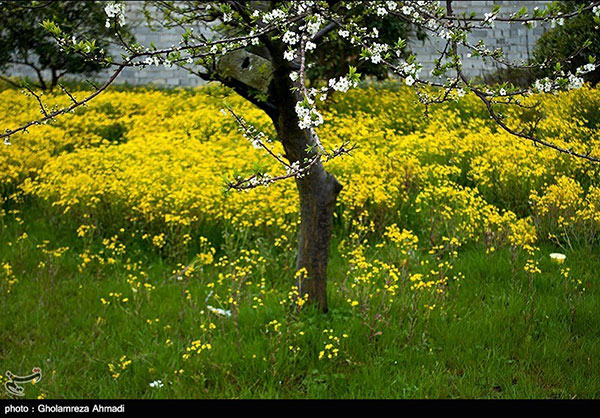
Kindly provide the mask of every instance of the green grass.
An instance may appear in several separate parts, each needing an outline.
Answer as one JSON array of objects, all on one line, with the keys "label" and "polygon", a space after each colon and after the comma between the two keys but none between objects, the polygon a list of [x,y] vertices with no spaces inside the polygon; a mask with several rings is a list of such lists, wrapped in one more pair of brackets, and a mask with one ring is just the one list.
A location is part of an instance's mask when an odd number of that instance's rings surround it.
[{"label": "green grass", "polygon": [[[43,394],[48,398],[496,398],[596,398],[600,393],[600,327],[600,303],[597,274],[600,269],[600,257],[596,251],[584,248],[565,251],[572,276],[581,279],[587,291],[570,305],[559,267],[546,256],[557,248],[541,246],[540,273],[531,286],[521,267],[514,268],[508,249],[489,254],[480,246],[462,248],[454,267],[466,276],[460,283],[452,283],[442,307],[432,310],[427,320],[406,309],[412,292],[403,291],[379,325],[380,335],[371,336],[358,311],[351,308],[339,291],[347,266],[336,250],[340,237],[335,239],[330,267],[330,312],[323,315],[308,308],[296,313],[278,303],[288,290],[291,279],[282,267],[293,260],[293,255],[268,253],[269,240],[239,243],[240,247],[257,248],[268,257],[263,273],[267,289],[263,308],[252,310],[250,301],[242,300],[238,319],[207,316],[205,299],[209,291],[207,285],[220,272],[213,266],[189,280],[168,280],[178,260],[165,259],[142,245],[129,243],[126,255],[113,264],[78,271],[77,255],[85,248],[100,249],[102,239],[78,240],[74,228],[47,217],[34,205],[28,205],[24,212],[0,218],[0,261],[10,263],[18,280],[9,294],[4,286],[0,295],[0,373],[28,374],[33,367],[42,367],[43,381],[24,387],[27,399]],[[133,293],[127,284],[126,256],[139,261],[156,290]],[[212,349],[183,360],[182,355],[193,340],[206,338],[200,327],[208,317],[217,327],[209,332]],[[323,329],[331,329],[340,337],[339,356],[331,360],[317,358],[325,342]],[[70,247],[60,258],[45,255],[37,246],[48,239],[48,248]],[[118,364],[124,354],[132,362],[114,379],[107,364]],[[111,292],[119,292],[130,300],[103,305]],[[265,331],[273,318],[282,323],[281,334]],[[151,388],[148,383],[162,379],[163,388]],[[288,346],[301,347],[295,355]],[[17,240],[26,230],[28,238]],[[411,317],[417,320],[411,332]],[[8,397],[2,387],[0,397]]]}]

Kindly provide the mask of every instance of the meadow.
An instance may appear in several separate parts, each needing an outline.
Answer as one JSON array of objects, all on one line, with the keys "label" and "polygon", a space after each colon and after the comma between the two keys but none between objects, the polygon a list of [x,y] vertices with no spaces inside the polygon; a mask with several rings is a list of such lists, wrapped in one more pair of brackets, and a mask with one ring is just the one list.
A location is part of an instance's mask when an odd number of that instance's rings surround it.
[{"label": "meadow", "polygon": [[[282,169],[243,137],[233,119],[219,111],[228,105],[249,122],[275,136],[265,115],[230,91],[216,84],[190,90],[112,89],[70,115],[11,138],[11,145],[0,148],[0,385],[6,370],[27,375],[34,366],[42,368],[43,380],[24,389],[26,398],[594,398],[600,395],[600,280],[600,166],[510,136],[494,124],[477,98],[469,95],[425,111],[409,88],[379,82],[336,96],[322,109],[326,122],[317,132],[327,147],[347,141],[358,146],[351,154],[325,164],[344,186],[337,206],[329,272],[329,313],[321,314],[296,296],[293,284],[298,206],[293,180],[244,192],[226,191],[225,182],[260,169],[275,175]],[[527,130],[535,126],[540,136],[568,148],[597,155],[600,148],[600,90],[587,86],[577,91],[528,97],[539,109],[504,107],[512,126]],[[10,88],[0,88],[0,127],[11,127],[39,116],[36,100]],[[62,95],[44,95],[53,106],[67,103]],[[566,254],[565,260],[552,259],[550,253]]]}]

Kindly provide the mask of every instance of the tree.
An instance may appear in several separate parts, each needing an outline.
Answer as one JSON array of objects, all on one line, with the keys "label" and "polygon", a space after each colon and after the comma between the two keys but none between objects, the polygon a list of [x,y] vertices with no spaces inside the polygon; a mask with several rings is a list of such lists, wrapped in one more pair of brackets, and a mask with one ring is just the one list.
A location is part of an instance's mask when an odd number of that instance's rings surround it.
[{"label": "tree", "polygon": [[[566,65],[566,69],[573,72],[587,63],[590,54],[595,56],[600,53],[600,19],[595,15],[588,13],[579,15],[548,31],[538,40],[533,54],[536,61],[542,63],[550,57],[559,57],[566,60],[571,55]],[[583,0],[560,2],[561,7],[565,13],[571,12],[587,5],[591,2]],[[594,84],[600,83],[600,67],[595,70],[586,74],[583,78]],[[541,76],[546,76],[550,72],[543,68]],[[574,45],[587,47],[578,50],[573,50]]]},{"label": "tree", "polygon": [[[336,31],[332,31],[320,47],[309,54],[309,60],[315,64],[307,70],[307,76],[313,84],[318,80],[329,80],[347,72],[349,66],[354,66],[364,76],[371,76],[381,80],[386,79],[391,73],[388,67],[371,63],[369,60],[360,60],[362,46],[353,44],[341,36]],[[423,28],[413,25],[408,22],[398,19],[390,14],[374,21],[372,25],[373,29],[378,31],[380,42],[384,44],[393,44],[399,39],[406,39],[415,38],[421,41],[426,40],[426,34]],[[404,48],[402,58],[406,59],[410,56],[411,50]]]},{"label": "tree", "polygon": [[[94,39],[96,46],[100,49],[106,50],[113,32],[105,26],[106,18],[103,2],[43,1],[32,1],[28,2],[1,2],[0,7],[0,71],[11,65],[23,65],[33,69],[37,77],[38,85],[42,90],[52,90],[64,75],[73,74],[93,75],[104,67],[101,62],[88,60],[77,54],[61,54],[52,35],[42,27],[41,22],[50,19],[61,27],[65,36],[70,36],[72,40]],[[122,34],[129,39],[129,33],[122,29]],[[49,79],[44,75],[46,71],[50,73]]]},{"label": "tree", "polygon": [[[524,89],[506,83],[492,87],[469,79],[462,70],[464,54],[516,68],[536,68],[506,60],[501,49],[490,50],[482,40],[472,42],[473,29],[493,32],[496,21],[529,26],[539,22],[558,22],[586,13],[600,14],[600,2],[594,2],[576,11],[565,13],[555,3],[530,11],[525,8],[506,16],[498,5],[482,17],[474,14],[458,16],[453,12],[451,0],[441,4],[436,1],[383,1],[361,2],[329,1],[279,2],[269,1],[239,2],[159,1],[147,2],[145,12],[150,23],[184,29],[179,45],[164,49],[125,42],[120,33],[125,14],[124,3],[109,2],[105,10],[111,25],[124,49],[123,57],[117,61],[102,57],[93,39],[75,43],[56,22],[45,21],[44,25],[65,53],[77,54],[90,61],[101,62],[116,68],[106,82],[87,97],[78,101],[71,96],[71,105],[51,112],[38,100],[44,117],[0,134],[8,143],[10,136],[37,124],[50,122],[57,117],[87,103],[107,88],[125,68],[158,65],[176,65],[206,80],[220,81],[264,111],[271,119],[277,135],[276,139],[269,138],[232,110],[228,109],[252,144],[277,160],[285,168],[286,174],[274,175],[258,171],[249,177],[232,179],[228,188],[241,190],[268,185],[274,182],[294,178],[299,195],[301,219],[299,231],[296,278],[300,295],[305,295],[323,311],[327,310],[327,268],[334,207],[342,186],[334,176],[326,171],[323,162],[351,152],[351,144],[342,144],[328,151],[324,148],[315,129],[324,122],[315,104],[334,92],[344,92],[358,85],[360,75],[354,66],[341,67],[336,62],[331,67],[343,72],[321,84],[318,79],[311,82],[307,74],[318,59],[318,52],[329,39],[336,37],[359,49],[361,60],[390,71],[406,84],[415,88],[420,101],[427,106],[454,100],[467,92],[474,94],[484,103],[491,117],[502,129],[519,138],[594,162],[600,162],[600,158],[588,150],[564,148],[535,136],[535,125],[520,128],[512,126],[499,109],[508,105],[523,106],[523,97],[535,92],[546,92],[580,87],[583,83],[581,75],[596,69],[593,58],[574,72],[566,72],[560,62],[545,61],[544,65],[554,69],[551,75]],[[440,81],[429,81],[420,76],[422,66],[413,55],[406,55],[406,39],[398,39],[391,43],[382,43],[376,23],[384,17],[401,21],[414,26],[441,40],[444,46],[432,72]],[[276,140],[283,145],[284,155],[276,154],[269,144]],[[328,60],[337,60],[335,56],[325,54]]]}]

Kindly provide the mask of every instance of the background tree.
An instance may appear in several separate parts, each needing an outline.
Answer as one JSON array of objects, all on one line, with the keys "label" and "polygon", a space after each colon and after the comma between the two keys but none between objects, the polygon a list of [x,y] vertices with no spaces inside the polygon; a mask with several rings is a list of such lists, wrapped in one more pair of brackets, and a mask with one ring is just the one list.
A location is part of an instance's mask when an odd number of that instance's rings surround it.
[{"label": "background tree", "polygon": [[[93,1],[21,1],[17,2],[1,2],[0,7],[0,71],[11,65],[23,65],[33,69],[37,77],[38,88],[52,90],[64,75],[81,75],[90,76],[101,70],[104,66],[102,62],[88,60],[77,54],[62,54],[55,40],[40,24],[45,20],[52,20],[61,27],[65,36],[70,36],[72,40],[94,39],[97,47],[102,50],[107,51],[113,31],[105,26],[106,18],[103,2]],[[120,32],[130,40],[130,35],[127,30],[122,28]]]},{"label": "background tree", "polygon": [[[535,62],[542,63],[552,58],[565,61],[565,69],[574,73],[580,67],[588,63],[590,56],[600,56],[600,19],[592,13],[582,13],[549,30],[537,42],[533,54]],[[581,0],[561,2],[560,7],[566,14],[590,5],[591,1]],[[584,79],[596,85],[600,80],[600,67],[584,75]],[[550,71],[542,68],[537,77],[549,75]],[[584,47],[579,50],[573,50],[575,45]]]},{"label": "background tree", "polygon": [[[489,84],[509,82],[522,87],[526,87],[537,80],[551,75],[555,69],[544,65],[549,62],[560,63],[567,71],[576,72],[578,68],[588,63],[590,56],[595,57],[600,55],[600,18],[592,13],[581,13],[569,19],[556,19],[551,27],[536,41],[527,67],[501,67],[493,73],[483,76]],[[572,0],[570,1],[561,1],[558,6],[564,14],[575,12],[590,5],[590,0]],[[600,81],[600,68],[595,69],[583,75],[584,80],[594,85]]]},{"label": "background tree", "polygon": [[[360,59],[370,65],[382,67],[416,90],[420,101],[427,106],[455,100],[469,91],[483,102],[491,117],[502,129],[519,138],[594,162],[600,161],[594,150],[565,148],[535,136],[536,123],[526,126],[512,126],[502,111],[506,106],[524,106],[522,99],[535,92],[549,92],[580,87],[583,83],[582,75],[597,69],[593,58],[573,72],[567,71],[560,61],[548,61],[544,65],[554,71],[525,89],[506,83],[492,86],[468,78],[463,71],[463,55],[469,54],[507,67],[536,70],[539,66],[508,61],[501,49],[490,50],[482,39],[472,39],[473,29],[494,32],[494,22],[501,21],[529,27],[538,22],[562,22],[584,13],[600,14],[600,1],[567,13],[555,3],[529,11],[526,7],[514,13],[503,13],[498,5],[483,16],[468,15],[456,16],[449,0],[444,3],[433,1],[381,1],[359,2],[329,1],[281,2],[266,1],[242,2],[157,1],[147,2],[146,15],[153,25],[182,28],[180,45],[162,49],[126,41],[121,32],[125,17],[125,3],[109,2],[105,9],[109,23],[121,42],[124,52],[120,60],[104,58],[94,38],[79,42],[75,41],[55,22],[48,20],[43,23],[65,53],[77,54],[88,60],[114,66],[115,70],[105,83],[84,99],[78,100],[69,94],[72,105],[49,112],[37,96],[44,117],[0,134],[7,142],[12,135],[39,123],[46,123],[87,103],[107,88],[126,67],[142,68],[154,65],[178,66],[206,80],[220,81],[264,111],[272,121],[277,138],[270,138],[232,110],[227,110],[238,123],[243,134],[255,146],[281,163],[283,174],[257,172],[245,178],[235,178],[229,184],[229,188],[243,190],[294,178],[299,195],[301,219],[299,230],[296,280],[299,292],[323,310],[327,310],[327,268],[334,207],[342,186],[334,176],[326,171],[323,162],[350,153],[352,144],[341,144],[331,149],[325,149],[315,129],[325,121],[316,106],[334,92],[344,92],[358,84],[360,75],[354,66],[339,65],[339,57],[325,53],[321,57],[331,62],[324,73],[339,69],[340,73],[322,83],[311,82],[308,72],[320,61],[318,51],[338,36],[360,51]],[[440,40],[443,46],[431,75],[439,81],[430,81],[420,75],[422,67],[414,55],[406,53],[406,39],[400,38],[391,43],[383,42],[377,25],[384,18],[393,19],[415,27]],[[271,146],[275,140],[283,145],[284,155],[277,154]]]},{"label": "background tree", "polygon": [[[328,80],[342,74],[347,73],[349,66],[354,66],[364,76],[372,76],[379,80],[385,80],[391,73],[388,67],[374,64],[367,60],[361,59],[362,46],[353,44],[348,40],[339,35],[337,31],[333,31],[324,41],[322,46],[310,54],[309,61],[315,63],[307,71],[307,76],[313,83],[317,80]],[[399,39],[416,39],[423,42],[427,37],[425,31],[420,27],[388,15],[373,22],[372,27],[378,31],[380,42],[387,44],[393,44]],[[410,49],[404,48],[402,58],[407,59],[411,53]]]}]

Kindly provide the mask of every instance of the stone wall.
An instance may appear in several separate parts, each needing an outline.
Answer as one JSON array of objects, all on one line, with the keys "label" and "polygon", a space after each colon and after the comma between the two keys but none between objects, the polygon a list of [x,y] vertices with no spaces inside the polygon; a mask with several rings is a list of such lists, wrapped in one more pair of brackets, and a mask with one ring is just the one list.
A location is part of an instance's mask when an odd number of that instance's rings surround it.
[{"label": "stone wall", "polygon": [[[474,29],[469,38],[470,43],[475,43],[481,38],[489,49],[502,48],[508,61],[519,62],[528,60],[537,39],[548,29],[546,24],[529,29],[518,23],[494,22],[494,27],[487,29]],[[541,8],[549,1],[489,1],[460,0],[452,2],[453,12],[457,14],[476,12],[479,17],[491,11],[494,4],[501,5],[500,16],[507,16],[526,6],[530,9],[537,6]],[[422,77],[431,79],[430,72],[433,68],[435,59],[440,57],[440,51],[444,46],[444,42],[438,38],[434,39],[429,38],[423,42],[416,40],[408,43],[417,56],[419,62],[423,64]],[[467,51],[461,50],[464,71],[469,77],[478,76],[493,72],[498,68],[492,60],[485,62],[480,58],[468,58]]]},{"label": "stone wall", "polygon": [[[474,30],[472,35],[473,39],[483,39],[489,48],[501,47],[505,52],[506,58],[515,61],[528,59],[536,41],[546,29],[542,26],[529,30],[519,24],[496,22],[493,29]],[[166,68],[161,66],[142,69],[126,68],[117,81],[134,85],[152,84],[163,86],[194,86],[204,83],[201,79],[179,68]],[[148,45],[152,42],[159,48],[165,48],[179,43],[181,31],[176,29],[157,32],[148,28],[139,12],[140,2],[131,1],[127,2],[128,10],[128,23],[133,25],[132,30],[138,42],[143,45]],[[490,0],[481,1],[465,0],[456,0],[452,2],[455,14],[475,12],[480,16],[490,11],[495,3],[502,6],[501,11],[502,16],[520,9],[525,3],[530,9],[536,5],[541,6],[548,1],[540,0],[534,2]],[[443,47],[441,40],[428,39],[423,42],[419,41],[411,41],[410,47],[424,66],[422,77],[428,78],[435,59],[440,56],[438,51]],[[469,76],[477,76],[496,70],[492,62],[485,63],[480,59],[469,59],[462,51],[465,73]],[[35,79],[35,75],[26,67],[15,66],[9,71],[10,75],[31,77]],[[100,74],[96,78],[100,80],[107,74]]]}]

